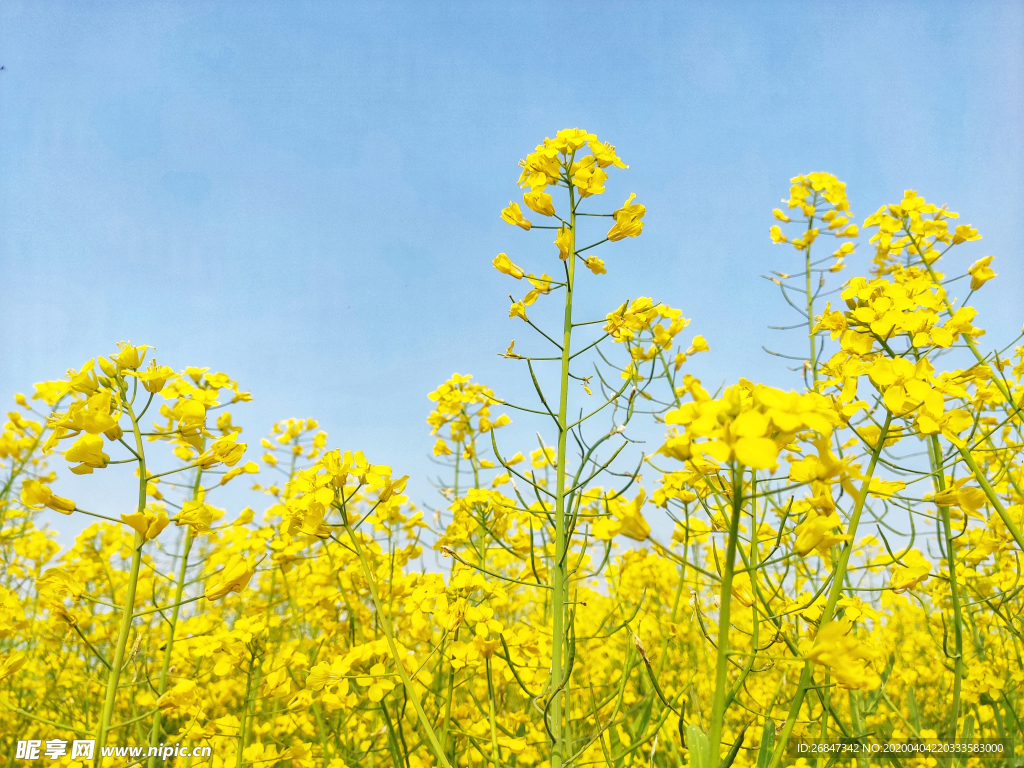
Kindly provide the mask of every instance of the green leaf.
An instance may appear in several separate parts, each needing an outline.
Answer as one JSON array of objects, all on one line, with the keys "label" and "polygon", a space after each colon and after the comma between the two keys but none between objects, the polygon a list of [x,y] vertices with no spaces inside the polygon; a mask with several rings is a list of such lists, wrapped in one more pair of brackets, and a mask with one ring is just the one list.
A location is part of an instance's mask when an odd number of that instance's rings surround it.
[{"label": "green leaf", "polygon": [[654,700],[654,694],[650,693],[640,707],[639,717],[633,724],[631,729],[632,743],[635,744],[642,739],[645,733],[651,717]]},{"label": "green leaf", "polygon": [[689,752],[689,768],[712,768],[710,754],[710,744],[707,736],[696,724],[691,724],[687,726],[687,744]]},{"label": "green leaf", "polygon": [[617,727],[613,725],[608,729],[610,749],[614,768],[623,768],[624,762],[623,752],[619,736]]},{"label": "green leaf", "polygon": [[[970,713],[965,719],[964,725],[960,741],[962,743],[969,743],[973,742],[974,732],[974,716]],[[963,768],[966,764],[969,753],[963,753],[957,756],[954,764],[959,768]]]},{"label": "green leaf", "polygon": [[756,768],[767,768],[771,760],[774,748],[775,734],[775,727],[774,723],[771,719],[767,719],[765,723],[763,734],[758,752]]},{"label": "green leaf", "polygon": [[736,757],[742,745],[744,735],[747,729],[745,725],[736,738],[730,750],[720,764],[720,768],[730,768]]},{"label": "green leaf", "polygon": [[888,658],[887,665],[881,676],[881,685],[868,698],[863,711],[865,716],[874,714],[877,708],[886,684],[894,667],[895,659],[895,655],[890,654]]},{"label": "green leaf", "polygon": [[921,727],[920,714],[916,700],[913,686],[909,686],[907,692],[907,701],[910,717],[910,721],[916,732],[920,733]]}]

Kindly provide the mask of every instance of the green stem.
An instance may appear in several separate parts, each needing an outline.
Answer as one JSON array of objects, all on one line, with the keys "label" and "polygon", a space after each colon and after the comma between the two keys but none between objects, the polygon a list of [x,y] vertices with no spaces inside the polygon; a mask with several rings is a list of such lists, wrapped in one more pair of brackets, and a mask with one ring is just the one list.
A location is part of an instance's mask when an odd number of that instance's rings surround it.
[{"label": "green stem", "polygon": [[[865,733],[865,726],[860,704],[860,692],[855,690],[849,690],[849,703],[851,723],[855,734],[858,736]],[[856,760],[858,768],[869,768],[869,759],[867,753],[858,753]]]},{"label": "green stem", "polygon": [[567,516],[565,506],[565,483],[567,456],[567,418],[575,263],[576,221],[574,191],[570,183],[569,192],[571,209],[569,255],[567,262],[568,275],[564,313],[558,420],[559,431],[557,453],[555,499],[555,559],[552,575],[553,606],[551,667],[548,688],[549,694],[554,697],[550,707],[550,730],[553,737],[551,768],[561,768],[570,753],[563,724],[563,700],[568,711],[568,695],[564,667],[566,645],[566,611],[568,600],[568,561]]},{"label": "green stem", "polygon": [[488,693],[489,715],[492,749],[493,761],[496,768],[500,768],[501,763],[500,758],[500,751],[497,738],[496,713],[496,698],[492,674],[490,656],[486,660],[486,671],[488,687]]},{"label": "green stem", "polygon": [[1011,535],[1022,550],[1024,550],[1024,537],[1020,529],[1012,519],[986,477],[978,466],[969,450],[965,447],[959,447],[959,451],[991,503],[1003,521]]},{"label": "green stem", "polygon": [[726,706],[728,675],[729,632],[731,623],[732,584],[733,580],[740,518],[743,500],[742,493],[743,489],[742,468],[733,467],[733,488],[732,513],[729,526],[725,564],[720,591],[720,603],[717,642],[717,655],[715,677],[715,689],[712,708],[709,737],[710,753],[716,765],[721,762],[721,745]]},{"label": "green stem", "polygon": [[361,565],[375,610],[386,639],[398,673],[425,733],[430,748],[442,768],[452,768],[438,739],[430,720],[423,709],[420,697],[399,653],[390,620],[385,614],[377,592],[373,574],[358,538],[348,521],[347,513],[343,513],[344,525]]},{"label": "green stem", "polygon": [[[186,526],[177,583],[175,589],[174,606],[172,612],[163,662],[158,682],[157,700],[167,691],[167,679],[169,671],[177,623],[187,575],[188,560],[193,541],[191,526]],[[149,744],[150,748],[159,745],[162,715],[161,711],[157,709],[153,721]],[[198,467],[193,485],[192,494],[193,501],[198,497],[201,485],[202,469]],[[148,768],[156,768],[158,757],[154,756],[148,760]]]},{"label": "green stem", "polygon": [[[811,273],[811,245],[809,242],[805,248],[806,294],[806,306],[808,330],[810,342],[810,355],[809,360],[812,376],[812,387],[813,391],[818,391],[818,376],[817,343],[816,337],[813,332],[814,326],[814,312],[813,291]],[[813,228],[814,217],[813,213],[808,219],[807,233]],[[814,194],[814,201],[817,205],[818,192]]]},{"label": "green stem", "polygon": [[[951,705],[949,730],[947,738],[955,739],[960,708],[961,690],[964,670],[963,655],[963,621],[956,570],[956,562],[952,529],[948,506],[938,506],[942,522],[947,560],[947,567],[951,592],[951,599],[954,616],[954,638],[955,650],[953,696]],[[933,484],[937,494],[945,489],[945,477],[942,471],[941,452],[937,436],[932,436],[929,445],[933,468]]]},{"label": "green stem", "polygon": [[250,660],[246,683],[245,695],[243,701],[243,707],[239,724],[238,741],[236,753],[235,768],[241,768],[243,761],[243,754],[245,746],[246,724],[248,713],[250,696],[252,692],[252,683],[256,654],[250,649]]},{"label": "green stem", "polygon": [[[102,750],[106,743],[114,708],[120,675],[124,661],[125,652],[132,625],[135,597],[141,561],[141,552],[145,539],[137,530],[134,537],[132,558],[114,657],[108,676],[104,701],[98,730],[95,757],[95,765],[99,768],[101,761]],[[126,410],[131,418],[139,464],[139,492],[137,510],[141,514],[146,506],[146,493],[148,481],[142,436],[138,422],[130,403],[126,403]]]},{"label": "green stem", "polygon": [[[825,687],[823,691],[824,700],[819,735],[819,743],[824,743],[828,742],[828,720],[831,692],[830,675],[826,674],[824,682]],[[820,754],[817,759],[816,764],[818,768],[822,768],[825,763],[825,759],[824,754]]]},{"label": "green stem", "polygon": [[317,723],[318,733],[323,753],[322,757],[324,766],[329,765],[330,753],[327,733],[323,717],[322,711],[318,702],[313,701],[313,709],[314,717]]},{"label": "green stem", "polygon": [[[163,661],[158,681],[157,694],[157,699],[163,696],[167,688],[167,681],[170,665],[175,634],[187,572],[189,554],[192,544],[192,534],[191,527],[186,526],[182,555],[175,592],[175,596]],[[158,708],[154,715],[149,743],[149,747],[156,747],[160,742],[160,736],[162,713]],[[159,757],[153,755],[149,760],[148,764],[149,768],[155,768]]]},{"label": "green stem", "polygon": [[[878,442],[872,451],[870,463],[848,526],[849,540],[844,547],[837,564],[828,598],[820,618],[818,632],[830,622],[843,589],[843,585],[849,562],[855,545],[857,531],[862,512],[866,502],[871,481],[886,440],[893,416],[891,412],[887,411],[885,421],[878,437]],[[777,743],[769,768],[778,768],[784,753],[786,745],[795,725],[804,696],[812,678],[811,662],[807,661],[805,665],[784,726]]]},{"label": "green stem", "polygon": [[451,714],[456,670],[452,667],[449,671],[447,691],[447,696],[445,700],[445,711],[440,742],[447,755],[448,748],[448,740],[451,721]]}]

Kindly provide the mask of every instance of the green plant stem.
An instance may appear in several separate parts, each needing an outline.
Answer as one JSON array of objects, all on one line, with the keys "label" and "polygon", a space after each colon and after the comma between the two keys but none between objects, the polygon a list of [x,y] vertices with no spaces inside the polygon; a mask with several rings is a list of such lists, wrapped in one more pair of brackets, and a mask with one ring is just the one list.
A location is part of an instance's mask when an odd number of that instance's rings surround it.
[{"label": "green plant stem", "polygon": [[[811,274],[811,243],[808,243],[804,249],[805,254],[806,288],[806,307],[808,331],[810,342],[810,355],[809,360],[812,376],[812,389],[817,392],[818,388],[817,340],[814,331],[814,298]],[[813,213],[808,219],[807,233],[813,228],[814,216]],[[818,192],[814,194],[814,202],[817,203]]]},{"label": "green plant stem", "polygon": [[492,750],[494,765],[498,768],[501,766],[500,751],[498,743],[496,719],[496,696],[493,681],[490,656],[486,660],[486,672],[488,687],[488,710]]},{"label": "green plant stem", "polygon": [[[825,679],[825,688],[823,692],[823,709],[821,719],[819,735],[819,743],[824,743],[828,741],[828,719],[831,696],[830,675],[826,674]],[[824,765],[825,761],[824,753],[817,757],[816,765],[820,768]]]},{"label": "green plant stem", "polygon": [[[132,625],[135,597],[141,560],[142,547],[145,539],[137,530],[134,537],[132,558],[114,657],[108,675],[106,690],[97,735],[95,762],[97,768],[101,765],[102,750],[106,743],[116,698],[120,675],[123,666],[126,648]],[[126,403],[126,410],[131,418],[138,458],[139,482],[139,491],[137,509],[140,514],[145,510],[148,479],[142,436],[138,422],[130,403]]]},{"label": "green plant stem", "polygon": [[1003,521],[1011,535],[1020,548],[1024,551],[1024,537],[1020,529],[1011,517],[992,487],[987,478],[978,466],[971,453],[966,447],[959,447],[959,451],[995,510]]},{"label": "green plant stem", "polygon": [[376,613],[385,636],[398,673],[416,712],[432,752],[442,768],[452,768],[434,730],[430,720],[423,709],[420,697],[399,653],[390,619],[384,613],[377,591],[372,572],[356,533],[352,530],[347,514],[343,512],[344,525],[361,565]]},{"label": "green plant stem", "polygon": [[450,667],[449,672],[447,690],[447,696],[445,699],[445,710],[440,743],[447,754],[448,742],[451,720],[451,713],[454,690],[454,686],[456,670]]},{"label": "green plant stem", "polygon": [[[186,526],[184,535],[183,548],[177,581],[175,589],[174,605],[170,621],[164,657],[158,682],[157,695],[158,700],[167,690],[167,679],[169,671],[177,623],[187,575],[188,560],[193,541],[192,530],[191,526]],[[154,716],[149,745],[154,748],[159,744],[162,714],[158,708]],[[201,486],[202,468],[197,467],[196,475],[192,490],[192,499],[197,499]],[[158,758],[154,756],[148,760],[148,768],[155,768]]]},{"label": "green plant stem", "polygon": [[[860,704],[861,704],[859,691],[853,690],[849,690],[849,702],[851,725],[855,734],[860,735],[865,733],[865,727],[863,715]],[[858,753],[856,759],[857,768],[869,768],[869,756],[865,753]]]},{"label": "green plant stem", "polygon": [[[188,559],[192,544],[192,534],[191,527],[186,527],[177,583],[175,589],[175,596],[163,661],[158,681],[157,692],[157,700],[167,691],[167,681],[171,660],[177,622],[187,574]],[[149,743],[149,747],[156,747],[160,742],[161,719],[162,715],[158,708],[154,714]],[[148,768],[155,768],[159,757],[155,756],[149,757]]]},{"label": "green plant stem", "polygon": [[[947,560],[947,569],[951,592],[951,600],[953,611],[954,649],[955,647],[953,695],[950,714],[950,723],[947,738],[955,739],[960,707],[961,691],[964,671],[963,654],[963,622],[956,568],[956,560],[950,515],[948,506],[938,506],[942,523]],[[942,471],[941,452],[937,436],[932,436],[929,444],[933,467],[933,486],[937,494],[946,489],[945,477]]]},{"label": "green plant stem", "polygon": [[729,525],[724,571],[721,584],[717,644],[717,655],[715,677],[715,686],[709,735],[710,753],[717,765],[721,760],[721,745],[726,705],[728,678],[729,633],[731,622],[732,587],[740,518],[743,500],[742,468],[733,466],[733,484],[732,513]]},{"label": "green plant stem", "polygon": [[[878,437],[878,442],[872,451],[871,458],[856,504],[848,525],[850,540],[844,546],[835,570],[829,596],[823,609],[819,623],[819,631],[830,622],[843,589],[843,584],[851,555],[854,549],[859,522],[867,499],[871,481],[886,439],[893,416],[891,412],[887,411],[885,421]],[[784,754],[787,743],[795,725],[804,696],[812,678],[812,670],[811,661],[806,661],[785,724],[777,742],[777,747],[768,768],[777,768]]]},{"label": "green plant stem", "polygon": [[238,734],[238,740],[235,763],[235,768],[241,768],[243,761],[243,754],[245,746],[245,736],[250,696],[252,692],[252,686],[254,666],[256,662],[256,654],[250,650],[250,659],[249,668],[246,681],[246,687]]},{"label": "green plant stem", "polygon": [[550,707],[550,730],[553,737],[551,760],[551,768],[561,768],[570,753],[563,724],[563,700],[567,711],[568,687],[564,669],[566,642],[566,610],[568,599],[568,561],[567,516],[565,506],[565,485],[567,454],[567,417],[574,286],[576,227],[575,200],[571,183],[569,188],[571,215],[569,253],[567,264],[568,275],[564,313],[560,381],[558,424],[559,430],[557,452],[555,497],[555,561],[552,570],[553,613],[552,622],[552,652],[548,691],[554,697]]}]

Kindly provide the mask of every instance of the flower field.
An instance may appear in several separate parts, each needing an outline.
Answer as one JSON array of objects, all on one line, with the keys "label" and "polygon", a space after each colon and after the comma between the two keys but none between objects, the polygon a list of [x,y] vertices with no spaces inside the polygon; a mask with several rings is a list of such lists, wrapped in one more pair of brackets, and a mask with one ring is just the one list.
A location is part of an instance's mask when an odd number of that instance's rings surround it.
[{"label": "flower field", "polygon": [[[1024,594],[1020,558],[1024,545],[1024,341],[993,349],[980,325],[994,258],[977,252],[978,231],[912,190],[863,219],[851,213],[843,182],[824,172],[794,177],[784,203],[764,218],[785,272],[771,272],[804,350],[790,392],[745,379],[717,388],[697,379],[695,362],[714,345],[715,328],[690,329],[684,312],[651,297],[628,297],[595,318],[578,309],[593,281],[614,279],[616,242],[643,235],[643,191],[614,208],[601,202],[609,173],[628,173],[614,146],[576,128],[545,140],[520,163],[520,199],[502,210],[510,245],[492,260],[512,290],[507,376],[527,382],[535,397],[511,403],[499,384],[457,374],[437,385],[422,439],[445,472],[436,511],[409,497],[402,468],[331,439],[312,417],[282,420],[262,439],[244,430],[247,392],[225,372],[162,366],[152,349],[125,342],[15,399],[0,444],[0,763],[62,766],[159,764],[165,757],[103,757],[108,746],[180,744],[211,747],[211,757],[168,757],[176,766],[325,768],[746,767],[805,765],[996,765],[972,753],[799,753],[798,744],[995,743],[1006,766],[1024,764]],[[60,474],[96,475],[119,463],[134,470],[138,504],[131,510],[83,509],[62,494]],[[19,756],[19,742],[94,739],[95,755]],[[73,547],[62,549],[39,517],[44,509],[88,520]],[[254,484],[264,502],[242,509],[222,509],[218,494],[226,484]],[[559,323],[542,323],[541,305],[558,308]],[[536,438],[508,437],[513,419]],[[848,261],[865,272],[847,278]]]}]

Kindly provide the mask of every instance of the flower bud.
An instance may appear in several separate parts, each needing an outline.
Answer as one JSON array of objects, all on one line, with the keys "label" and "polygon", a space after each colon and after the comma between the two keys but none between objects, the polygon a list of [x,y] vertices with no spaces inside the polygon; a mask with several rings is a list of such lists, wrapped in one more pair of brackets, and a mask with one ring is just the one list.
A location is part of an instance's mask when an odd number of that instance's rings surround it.
[{"label": "flower bud", "polygon": [[97,358],[99,366],[106,376],[112,378],[116,376],[117,372],[117,367],[107,359],[103,357]]}]

